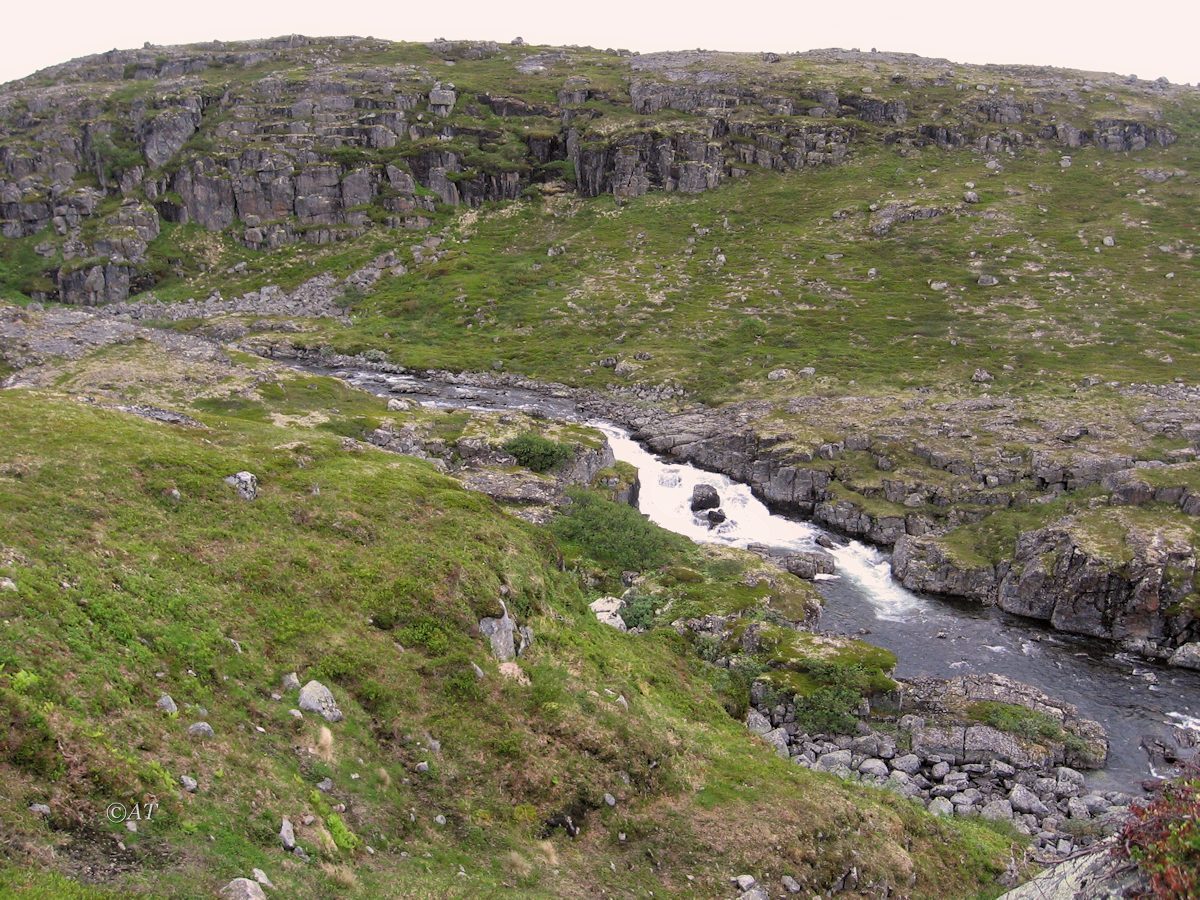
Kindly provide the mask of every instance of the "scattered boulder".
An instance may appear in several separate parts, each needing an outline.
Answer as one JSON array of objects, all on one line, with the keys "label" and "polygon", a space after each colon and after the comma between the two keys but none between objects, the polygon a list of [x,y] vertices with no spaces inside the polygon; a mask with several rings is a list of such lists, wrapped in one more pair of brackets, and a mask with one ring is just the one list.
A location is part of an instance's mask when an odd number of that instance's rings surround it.
[{"label": "scattered boulder", "polygon": [[176,703],[169,694],[163,693],[156,703],[156,707],[167,714],[172,716],[177,714],[178,710]]},{"label": "scattered boulder", "polygon": [[297,691],[301,688],[297,673],[291,672],[284,675],[281,680],[281,689],[285,692]]},{"label": "scattered boulder", "polygon": [[4,577],[0,579],[0,590],[14,592],[18,590],[16,583],[10,578]]},{"label": "scattered boulder", "polygon": [[241,471],[225,478],[225,482],[235,488],[238,494],[243,500],[252,501],[256,499],[258,487],[258,479],[253,473],[246,471]]},{"label": "scattered boulder", "polygon": [[788,555],[783,562],[788,572],[801,578],[809,580],[815,579],[818,574],[832,574],[836,571],[834,558],[828,554],[817,552],[802,552]]},{"label": "scattered boulder", "polygon": [[190,776],[186,775],[181,775],[179,779],[180,784],[187,793],[196,793],[198,790],[198,782]]},{"label": "scattered boulder", "polygon": [[506,604],[501,599],[502,617],[486,617],[480,620],[479,625],[480,632],[487,637],[490,643],[494,657],[501,662],[513,660],[516,655],[516,644],[515,640],[516,624],[509,614]]},{"label": "scattered boulder", "polygon": [[980,286],[987,287],[999,285],[999,280],[995,275],[985,274],[979,277],[977,284]]},{"label": "scattered boulder", "polygon": [[252,874],[255,881],[261,885],[268,888],[274,889],[276,887],[263,870],[256,868],[252,869]]},{"label": "scattered boulder", "polygon": [[343,720],[343,714],[329,688],[317,681],[311,680],[301,688],[298,705],[301,710],[317,713],[331,723]]},{"label": "scattered boulder", "polygon": [[293,852],[296,846],[294,827],[289,818],[285,816],[282,820],[279,836],[282,845],[285,850],[289,852]]},{"label": "scattered boulder", "polygon": [[1171,666],[1196,670],[1200,670],[1200,642],[1192,642],[1184,644],[1174,651],[1167,662]]},{"label": "scattered boulder", "polygon": [[695,512],[719,508],[721,504],[720,496],[714,486],[706,484],[699,484],[694,487],[689,507]]},{"label": "scattered boulder", "polygon": [[243,877],[239,877],[231,881],[220,890],[219,895],[226,900],[266,900],[266,895],[262,888],[256,881]]},{"label": "scattered boulder", "polygon": [[187,730],[188,735],[197,738],[207,739],[215,737],[215,733],[211,726],[206,722],[197,722],[189,726]]},{"label": "scattered boulder", "polygon": [[620,610],[624,608],[625,603],[623,599],[611,596],[607,596],[598,599],[589,604],[589,608],[595,615],[598,621],[622,631],[626,631],[627,627],[623,619],[620,615]]},{"label": "scattered boulder", "polygon": [[34,803],[29,806],[29,811],[35,815],[41,817],[48,817],[52,813],[51,809],[48,805],[41,803]]}]

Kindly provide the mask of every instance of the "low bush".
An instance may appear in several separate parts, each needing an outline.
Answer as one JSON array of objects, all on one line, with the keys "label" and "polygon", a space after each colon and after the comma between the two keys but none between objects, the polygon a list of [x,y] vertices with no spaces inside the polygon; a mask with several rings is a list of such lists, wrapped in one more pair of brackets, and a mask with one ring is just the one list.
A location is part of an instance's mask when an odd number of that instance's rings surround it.
[{"label": "low bush", "polygon": [[1200,898],[1200,766],[1194,763],[1179,779],[1167,784],[1152,802],[1144,806],[1132,805],[1129,818],[1113,851],[1117,857],[1132,862],[1147,881],[1145,889],[1136,895],[1159,898]]},{"label": "low bush", "polygon": [[586,490],[575,489],[568,492],[572,502],[552,524],[551,529],[560,540],[579,555],[619,572],[623,570],[643,570],[666,565],[691,548],[690,542],[653,524],[632,507],[606,500]]},{"label": "low bush", "polygon": [[573,452],[570,446],[546,438],[534,432],[526,432],[504,443],[503,450],[515,458],[519,464],[536,472],[547,472],[560,466],[570,459]]}]

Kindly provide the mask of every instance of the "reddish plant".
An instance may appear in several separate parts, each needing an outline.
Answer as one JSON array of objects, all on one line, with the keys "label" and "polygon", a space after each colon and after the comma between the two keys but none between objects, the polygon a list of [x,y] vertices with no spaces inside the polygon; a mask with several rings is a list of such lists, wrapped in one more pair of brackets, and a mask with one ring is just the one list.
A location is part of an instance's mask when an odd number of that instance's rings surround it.
[{"label": "reddish plant", "polygon": [[1145,880],[1145,887],[1138,896],[1169,899],[1200,897],[1200,765],[1193,762],[1179,778],[1168,783],[1149,804],[1133,807],[1115,848],[1115,853],[1134,864]]}]

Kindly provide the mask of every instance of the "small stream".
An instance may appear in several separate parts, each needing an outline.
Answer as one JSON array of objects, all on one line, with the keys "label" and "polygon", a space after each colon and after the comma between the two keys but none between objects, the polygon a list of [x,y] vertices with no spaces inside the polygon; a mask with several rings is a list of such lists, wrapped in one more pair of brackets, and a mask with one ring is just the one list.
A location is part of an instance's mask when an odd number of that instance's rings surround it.
[{"label": "small stream", "polygon": [[[1200,730],[1200,674],[1159,666],[1114,650],[1110,644],[1056,632],[1037,623],[972,603],[925,596],[907,590],[891,577],[889,554],[861,543],[838,538],[830,552],[836,559],[837,575],[819,577],[817,586],[825,601],[819,625],[826,631],[859,636],[898,655],[898,677],[930,676],[947,677],[975,672],[996,672],[1036,686],[1053,697],[1075,704],[1083,715],[1103,723],[1110,737],[1109,767],[1089,777],[1093,789],[1133,791],[1153,771],[1140,743],[1144,735],[1157,735],[1171,741],[1179,729]],[[658,525],[697,541],[742,547],[758,543],[780,551],[815,550],[823,528],[770,511],[747,487],[722,475],[656,457],[614,424],[587,419],[571,399],[517,389],[458,386],[411,376],[340,369],[333,374],[375,394],[404,396],[428,406],[496,411],[516,410],[558,420],[583,422],[604,432],[617,459],[637,467],[641,478],[639,509]],[[727,520],[714,528],[697,518],[688,506],[694,485],[711,484],[720,495]]]}]

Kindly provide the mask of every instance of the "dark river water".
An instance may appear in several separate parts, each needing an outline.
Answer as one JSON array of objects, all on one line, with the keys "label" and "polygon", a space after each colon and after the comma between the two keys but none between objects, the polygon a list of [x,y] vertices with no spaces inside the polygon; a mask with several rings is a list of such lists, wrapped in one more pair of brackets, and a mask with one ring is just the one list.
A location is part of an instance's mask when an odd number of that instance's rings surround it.
[{"label": "dark river water", "polygon": [[[1075,704],[1083,715],[1101,722],[1110,736],[1110,756],[1107,768],[1088,777],[1093,789],[1134,790],[1152,771],[1149,758],[1140,745],[1144,735],[1156,735],[1171,743],[1187,729],[1200,733],[1200,674],[1161,666],[1115,651],[1112,645],[1059,633],[988,607],[911,593],[891,577],[888,555],[860,542],[839,540],[831,552],[837,560],[837,574],[817,581],[825,603],[819,626],[826,631],[857,635],[897,653],[899,678],[923,675],[943,677],[993,671],[1033,685],[1054,697]],[[424,405],[485,410],[517,410],[559,420],[585,422],[605,432],[617,458],[638,467],[641,481],[639,509],[658,525],[699,541],[742,547],[755,543],[786,551],[816,549],[822,528],[769,511],[745,486],[720,475],[656,457],[611,423],[587,419],[571,400],[518,389],[467,387],[413,377],[356,370],[338,370],[331,372],[357,386],[383,396],[405,396]],[[688,506],[693,487],[702,482],[717,488],[729,519],[714,529],[697,520]]]}]

